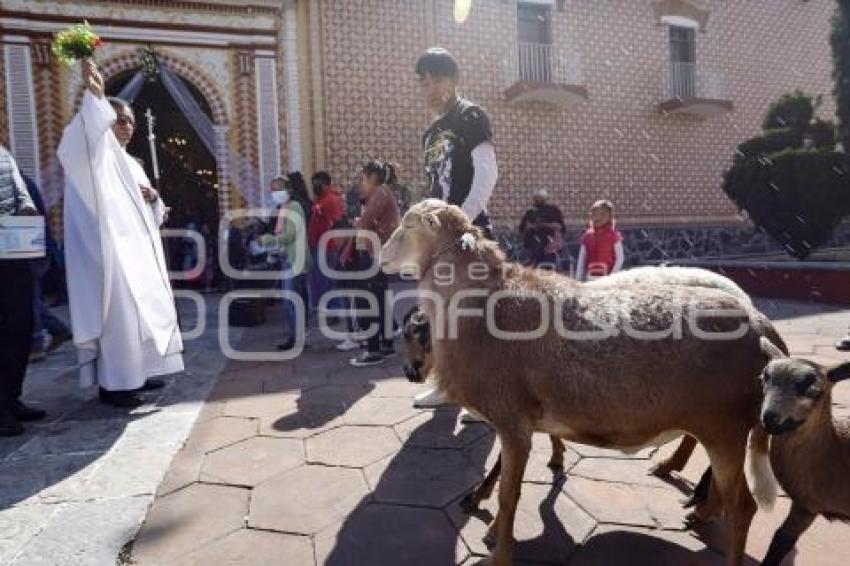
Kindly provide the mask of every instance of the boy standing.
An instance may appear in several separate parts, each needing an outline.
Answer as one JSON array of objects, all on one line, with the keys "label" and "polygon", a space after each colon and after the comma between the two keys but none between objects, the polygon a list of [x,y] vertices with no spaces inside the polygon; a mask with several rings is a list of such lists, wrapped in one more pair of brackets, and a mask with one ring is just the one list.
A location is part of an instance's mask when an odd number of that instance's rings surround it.
[{"label": "boy standing", "polygon": [[624,254],[622,242],[622,235],[614,228],[613,205],[609,200],[599,200],[594,203],[590,212],[590,227],[582,236],[576,273],[576,277],[580,282],[601,277],[620,271],[624,261]]},{"label": "boy standing", "polygon": [[[459,67],[453,56],[445,49],[436,47],[429,49],[419,57],[414,68],[427,106],[438,115],[423,135],[426,169],[431,196],[459,206],[489,238],[492,233],[491,221],[486,209],[498,177],[498,172],[489,116],[477,105],[459,96],[457,90]],[[414,406],[426,408],[445,404],[445,398],[442,392],[434,388],[415,396]]]}]

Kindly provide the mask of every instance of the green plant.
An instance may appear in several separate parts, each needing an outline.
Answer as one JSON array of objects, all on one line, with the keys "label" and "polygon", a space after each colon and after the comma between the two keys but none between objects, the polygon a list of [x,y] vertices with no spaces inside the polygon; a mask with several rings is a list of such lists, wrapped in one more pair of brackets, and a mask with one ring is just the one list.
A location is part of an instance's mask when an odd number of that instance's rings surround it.
[{"label": "green plant", "polygon": [[836,141],[836,128],[834,122],[817,119],[807,128],[806,136],[811,139],[813,147],[819,149],[835,149]]},{"label": "green plant", "polygon": [[746,210],[753,222],[783,244],[791,255],[803,259],[816,247],[826,243],[842,217],[850,213],[850,174],[847,170],[843,154],[828,150],[787,149],[760,160],[739,160],[724,176],[723,190],[740,208]]},{"label": "green plant", "polygon": [[784,94],[776,101],[770,105],[762,125],[762,129],[767,130],[779,128],[788,128],[800,132],[804,131],[812,120],[816,106],[816,99],[798,90],[793,93]]},{"label": "green plant", "polygon": [[762,134],[739,144],[735,157],[736,162],[749,159],[757,159],[768,154],[773,153],[789,148],[797,148],[802,147],[803,141],[803,132],[789,128],[776,128],[765,130]]}]

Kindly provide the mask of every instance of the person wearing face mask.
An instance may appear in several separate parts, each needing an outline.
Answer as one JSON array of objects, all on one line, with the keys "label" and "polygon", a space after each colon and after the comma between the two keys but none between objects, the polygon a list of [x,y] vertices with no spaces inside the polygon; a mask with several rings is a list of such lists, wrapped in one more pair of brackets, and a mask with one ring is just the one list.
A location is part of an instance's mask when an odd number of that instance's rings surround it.
[{"label": "person wearing face mask", "polygon": [[[282,276],[282,290],[295,293],[299,298],[286,297],[283,301],[287,334],[285,340],[277,346],[278,350],[290,350],[295,344],[298,337],[305,335],[306,307],[302,298],[305,296],[306,276],[310,261],[310,256],[306,239],[306,222],[303,207],[298,201],[292,198],[290,190],[286,189],[273,193],[275,201],[279,205],[277,221],[274,230],[274,234],[281,248]],[[299,326],[296,317],[296,301],[302,302],[304,314]]]}]

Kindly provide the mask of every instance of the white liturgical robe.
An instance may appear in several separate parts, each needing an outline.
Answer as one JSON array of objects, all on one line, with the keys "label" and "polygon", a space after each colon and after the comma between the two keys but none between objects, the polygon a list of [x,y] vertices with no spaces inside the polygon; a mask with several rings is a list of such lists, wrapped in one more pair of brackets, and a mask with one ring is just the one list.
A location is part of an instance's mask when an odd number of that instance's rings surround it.
[{"label": "white liturgical robe", "polygon": [[121,147],[110,128],[117,118],[108,102],[86,91],[79,112],[65,130],[57,152],[66,174],[64,201],[64,234],[69,300],[74,341],[79,353],[82,385],[98,384],[105,389],[114,391],[131,390],[141,387],[147,377],[183,370],[182,344],[172,292],[167,273],[158,225],[161,220],[142,198],[139,174],[147,180],[141,167]]}]

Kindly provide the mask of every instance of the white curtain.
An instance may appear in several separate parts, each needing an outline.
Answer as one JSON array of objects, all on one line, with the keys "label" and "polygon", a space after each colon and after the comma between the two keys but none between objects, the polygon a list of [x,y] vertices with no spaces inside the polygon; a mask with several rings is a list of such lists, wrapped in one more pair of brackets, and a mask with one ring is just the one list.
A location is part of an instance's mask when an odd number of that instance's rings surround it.
[{"label": "white curtain", "polygon": [[210,118],[203,110],[184,82],[170,70],[164,67],[159,67],[159,73],[161,82],[181,111],[185,116],[208,151],[214,156],[216,155],[216,145],[214,125]]},{"label": "white curtain", "polygon": [[117,93],[116,97],[132,104],[139,94],[144,85],[145,80],[142,72],[138,71],[133,76],[129,82],[125,85],[119,93]]}]

